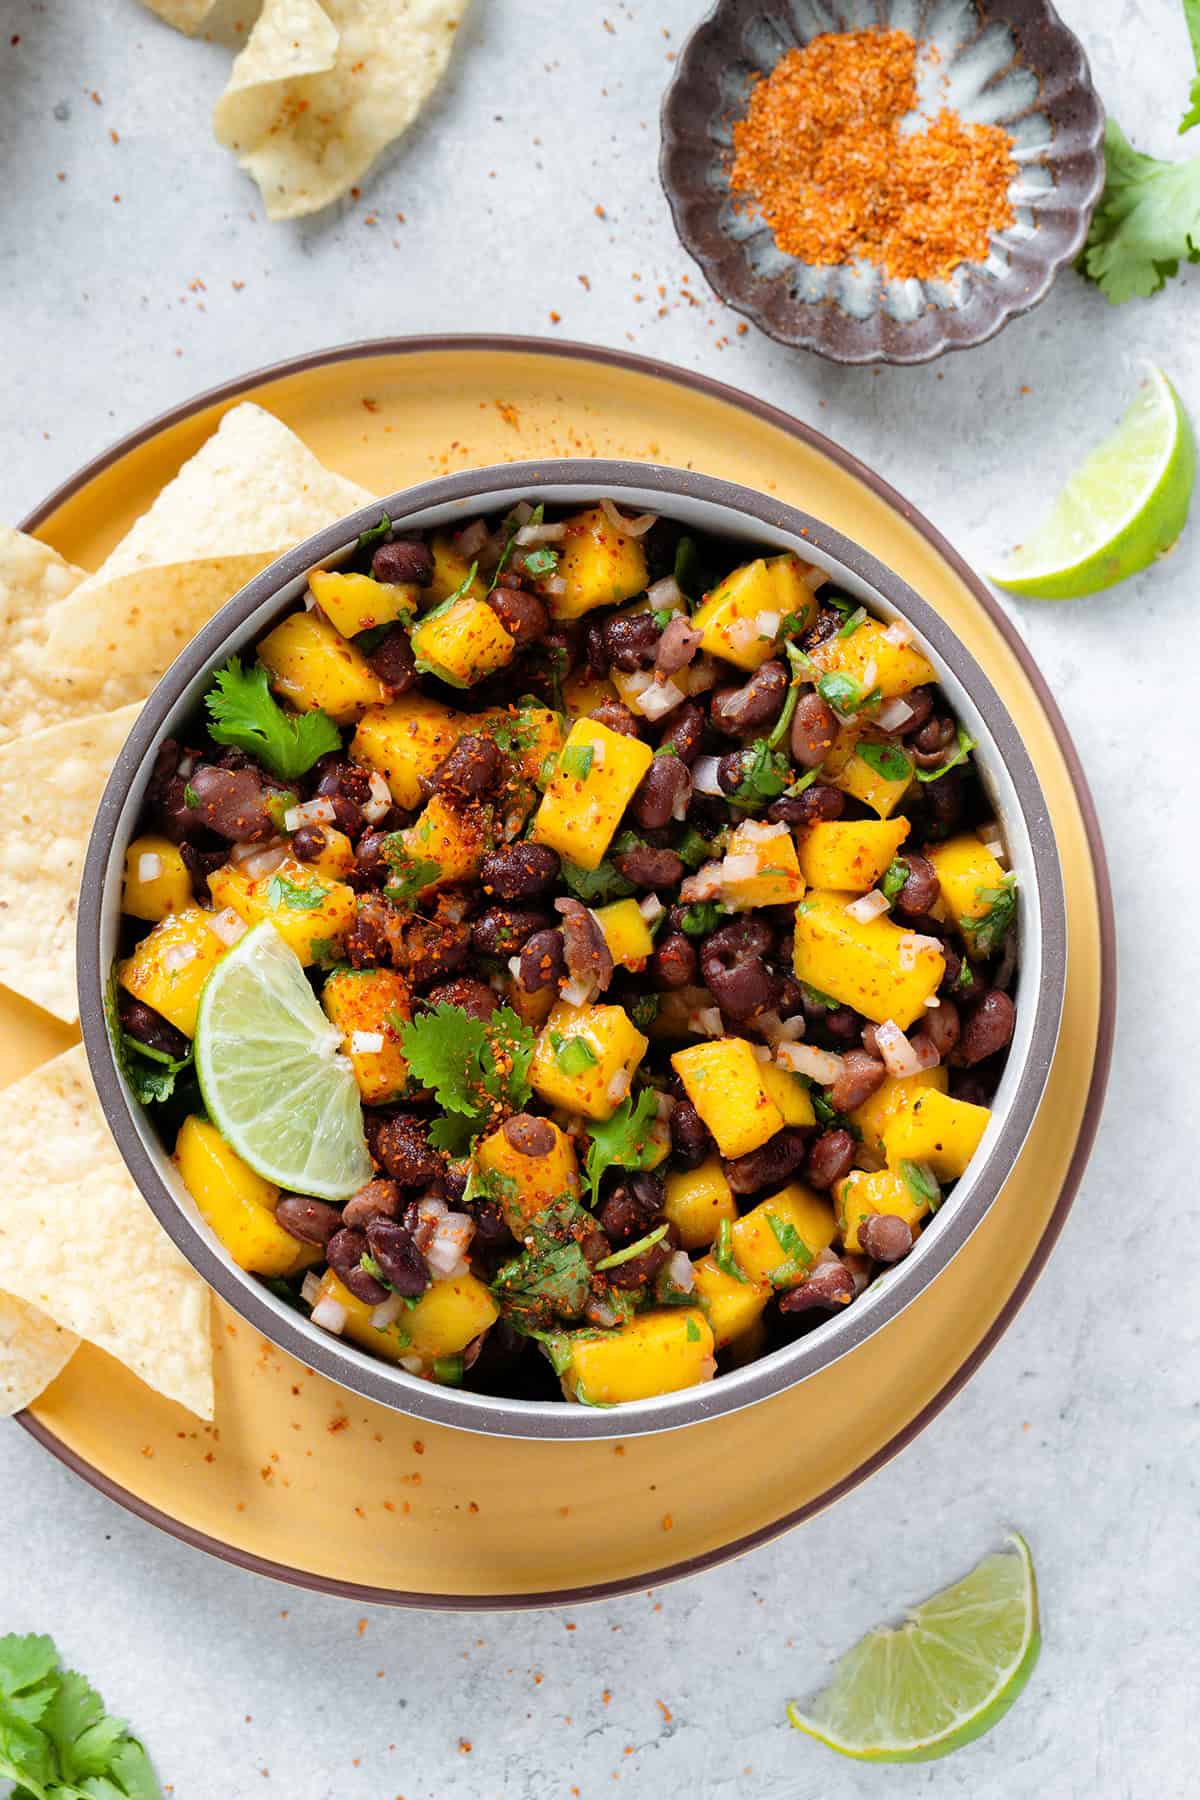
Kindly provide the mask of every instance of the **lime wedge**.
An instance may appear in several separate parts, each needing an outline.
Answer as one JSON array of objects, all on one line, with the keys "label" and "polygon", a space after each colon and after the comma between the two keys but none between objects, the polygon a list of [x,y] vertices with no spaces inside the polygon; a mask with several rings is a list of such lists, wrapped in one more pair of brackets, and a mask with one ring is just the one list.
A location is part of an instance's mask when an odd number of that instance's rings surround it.
[{"label": "lime wedge", "polygon": [[289,1191],[332,1200],[346,1199],[372,1178],[373,1164],[365,1142],[358,1087],[348,1060],[340,1053],[341,1035],[324,1014],[309,985],[298,957],[267,921],[248,931],[214,967],[201,993],[196,1036],[196,1066],[203,1097],[213,1123],[233,1149],[259,1174]]},{"label": "lime wedge", "polygon": [[1186,521],[1196,470],[1196,445],[1190,421],[1165,374],[1150,365],[1130,407],[1113,435],[1087,458],[1057,498],[1047,520],[989,578],[997,585],[1017,594],[1044,599],[1075,598],[1105,589],[1146,567],[1173,546]]},{"label": "lime wedge", "polygon": [[984,1734],[1009,1710],[1027,1681],[1040,1651],[1036,1582],[1028,1545],[1014,1533],[1003,1550],[986,1557],[967,1577],[914,1609],[901,1627],[873,1630],[839,1662],[830,1683],[816,1698],[807,1714],[794,1702],[787,1709],[792,1725],[842,1754],[862,1760],[897,1762],[921,1761],[940,1757]]}]

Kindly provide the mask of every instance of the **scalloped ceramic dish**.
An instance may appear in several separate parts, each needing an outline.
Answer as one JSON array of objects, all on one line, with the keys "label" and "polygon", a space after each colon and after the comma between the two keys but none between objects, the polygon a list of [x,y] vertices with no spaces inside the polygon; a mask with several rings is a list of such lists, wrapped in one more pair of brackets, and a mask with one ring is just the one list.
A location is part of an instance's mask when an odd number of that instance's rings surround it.
[{"label": "scalloped ceramic dish", "polygon": [[[844,363],[915,363],[980,343],[1044,298],[1059,271],[1077,256],[1104,179],[1103,114],[1081,46],[1046,0],[719,0],[682,50],[662,111],[661,175],[680,238],[722,298],[780,341]],[[994,236],[985,262],[962,263],[946,280],[892,279],[873,263],[813,266],[781,252],[764,221],[732,197],[729,175],[733,126],[756,79],[790,50],[824,32],[899,27],[937,52],[918,61],[918,112],[931,114],[949,102],[967,123],[998,123],[1012,134],[1019,173],[1010,190],[1015,222]]]}]

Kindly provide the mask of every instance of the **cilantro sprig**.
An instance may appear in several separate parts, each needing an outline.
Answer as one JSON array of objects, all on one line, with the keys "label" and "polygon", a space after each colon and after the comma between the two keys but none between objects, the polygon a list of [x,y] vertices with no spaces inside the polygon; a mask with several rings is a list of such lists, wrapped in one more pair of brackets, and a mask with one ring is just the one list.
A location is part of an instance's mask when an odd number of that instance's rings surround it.
[{"label": "cilantro sprig", "polygon": [[176,1058],[145,1043],[126,1032],[122,1032],[123,1067],[136,1096],[142,1105],[165,1102],[173,1096],[177,1077],[192,1065],[193,1045],[182,1058]]},{"label": "cilantro sprig", "polygon": [[433,1146],[461,1154],[470,1138],[505,1110],[519,1110],[533,1092],[527,1076],[535,1047],[535,1034],[509,1007],[502,1007],[486,1021],[474,1018],[452,1004],[441,1002],[401,1027],[401,1047],[412,1076],[421,1085],[432,1090],[438,1103],[452,1116],[435,1121],[429,1132]]},{"label": "cilantro sprig", "polygon": [[1017,907],[1016,876],[1010,872],[997,887],[981,887],[976,890],[976,898],[984,902],[987,910],[978,917],[961,917],[958,922],[972,951],[980,957],[990,956],[999,949],[1014,921]]},{"label": "cilantro sprig", "polygon": [[784,792],[792,776],[792,767],[785,754],[772,748],[768,740],[756,739],[742,753],[741,773],[737,788],[728,796],[730,804],[741,810],[757,810]]},{"label": "cilantro sprig", "polygon": [[236,655],[215,675],[215,685],[204,701],[211,716],[208,733],[215,742],[244,750],[254,756],[280,778],[290,781],[305,773],[321,756],[341,749],[341,738],[334,720],[321,709],[297,715],[286,713],[270,693],[267,670],[259,664],[246,671]]},{"label": "cilantro sprig", "polygon": [[162,1800],[162,1790],[146,1750],[129,1732],[125,1721],[108,1713],[102,1697],[79,1672],[61,1669],[58,1651],[49,1636],[0,1636],[0,1779],[15,1783],[15,1800]]},{"label": "cilantro sprig", "polygon": [[599,1200],[601,1178],[608,1168],[616,1166],[631,1170],[640,1170],[649,1166],[659,1149],[651,1130],[657,1119],[658,1094],[647,1087],[634,1099],[630,1097],[623,1101],[607,1121],[589,1122],[588,1129],[591,1140],[585,1162],[585,1173],[590,1189],[590,1204],[594,1206]]}]

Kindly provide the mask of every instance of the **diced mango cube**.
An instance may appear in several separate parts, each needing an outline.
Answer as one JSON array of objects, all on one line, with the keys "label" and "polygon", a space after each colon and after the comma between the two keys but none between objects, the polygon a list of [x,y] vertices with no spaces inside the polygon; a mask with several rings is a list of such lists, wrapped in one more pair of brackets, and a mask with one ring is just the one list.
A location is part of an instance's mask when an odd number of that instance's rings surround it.
[{"label": "diced mango cube", "polygon": [[996,890],[1004,881],[1006,872],[992,852],[974,834],[962,834],[939,844],[926,845],[925,854],[937,873],[941,889],[940,897],[934,909],[935,916],[947,922],[957,923],[962,918],[973,920],[982,917],[989,909],[990,902],[980,897],[982,890]]},{"label": "diced mango cube", "polygon": [[466,717],[415,691],[394,702],[372,708],[361,718],[351,746],[351,757],[384,775],[396,804],[408,810],[420,805],[422,797],[421,779],[431,776],[469,726]]},{"label": "diced mango cube", "polygon": [[[792,835],[786,824],[770,825],[746,820],[730,833],[723,867],[721,897],[724,904],[732,910],[745,910],[765,906],[793,904],[801,899],[806,888]],[[745,858],[748,872],[729,875],[729,867],[738,867]],[[730,865],[729,858],[738,858],[738,864]]]},{"label": "diced mango cube", "polygon": [[793,960],[797,978],[880,1024],[890,1019],[904,1029],[922,1014],[925,1000],[936,992],[945,974],[945,960],[939,948],[902,930],[885,915],[861,923],[846,911],[849,898],[845,893],[813,889],[797,908]]},{"label": "diced mango cube", "polygon": [[621,1005],[573,1005],[561,1001],[554,1008],[538,1038],[529,1078],[535,1091],[550,1104],[596,1119],[608,1119],[629,1092],[633,1076],[650,1042],[632,1023]]},{"label": "diced mango cube", "polygon": [[130,842],[125,858],[121,910],[130,916],[153,922],[159,921],[172,911],[180,911],[194,903],[191,881],[178,846],[160,834],[144,834]]},{"label": "diced mango cube", "polygon": [[210,1122],[197,1116],[188,1116],[177,1135],[174,1156],[180,1175],[202,1216],[239,1267],[266,1277],[286,1277],[325,1259],[320,1246],[304,1244],[285,1230],[274,1217],[281,1190],[257,1174],[236,1154]]},{"label": "diced mango cube", "polygon": [[928,1163],[939,1180],[957,1179],[963,1174],[983,1135],[991,1116],[989,1108],[954,1098],[930,1088],[888,1123],[884,1131],[884,1147],[889,1167],[897,1170],[903,1161]]},{"label": "diced mango cube", "polygon": [[867,805],[883,819],[889,818],[907,794],[914,778],[915,768],[910,755],[893,742],[886,745],[886,755],[881,755],[881,741],[867,738],[857,723],[840,726],[838,734],[822,765],[822,778]]},{"label": "diced mango cube", "polygon": [[836,1217],[828,1201],[797,1181],[752,1208],[733,1224],[731,1234],[733,1253],[740,1268],[754,1283],[765,1283],[774,1288],[794,1287],[806,1278],[818,1252],[830,1246],[836,1233]]},{"label": "diced mango cube", "polygon": [[587,715],[603,704],[612,700],[615,695],[615,688],[607,676],[595,676],[585,667],[574,671],[562,684],[562,694],[565,711],[569,719],[574,719]]},{"label": "diced mango cube", "polygon": [[491,708],[462,722],[462,728],[476,730],[499,739],[511,780],[536,783],[543,774],[548,757],[557,757],[564,744],[560,714],[527,699],[517,708]]},{"label": "diced mango cube", "polygon": [[595,869],[603,859],[623,813],[654,757],[649,746],[590,719],[578,719],[572,726],[534,820],[533,839],[586,869]]},{"label": "diced mango cube", "polygon": [[638,1314],[618,1331],[601,1333],[572,1333],[567,1336],[572,1361],[562,1377],[565,1394],[595,1405],[621,1404],[689,1388],[713,1377],[714,1334],[703,1311],[698,1308],[672,1307]]},{"label": "diced mango cube", "polygon": [[448,884],[466,881],[477,875],[483,856],[491,845],[490,816],[488,810],[478,805],[455,806],[441,792],[434,793],[413,825],[399,833],[408,861],[397,859],[394,865],[395,879],[388,887],[393,897],[409,899]]},{"label": "diced mango cube", "polygon": [[812,652],[812,659],[823,672],[845,674],[857,683],[861,699],[877,689],[884,700],[901,696],[916,687],[938,681],[937,672],[913,643],[895,643],[887,634],[889,627],[876,618],[866,618],[847,638],[836,634],[817,645]]},{"label": "diced mango cube", "polygon": [[390,968],[336,969],[328,976],[321,996],[326,1015],[342,1031],[344,1053],[349,1058],[365,1104],[377,1105],[400,1098],[408,1086],[409,1070],[401,1048],[401,1026],[412,1017],[409,988],[401,975]]},{"label": "diced mango cube", "polygon": [[273,871],[253,880],[242,867],[226,864],[209,876],[210,893],[217,908],[231,907],[250,926],[267,918],[304,964],[312,963],[322,951],[318,947],[334,947],[352,927],[356,916],[355,892],[348,885],[321,877],[312,868],[289,856]]},{"label": "diced mango cube", "polygon": [[465,595],[439,606],[422,617],[411,632],[411,643],[418,668],[426,670],[453,687],[468,688],[511,661],[516,645],[494,610],[485,601]]},{"label": "diced mango cube", "polygon": [[681,1247],[689,1251],[710,1246],[715,1240],[721,1223],[727,1220],[731,1225],[737,1217],[737,1204],[720,1162],[716,1157],[710,1157],[695,1169],[674,1171],[666,1176],[664,1216],[676,1229]]},{"label": "diced mango cube", "polygon": [[118,967],[119,985],[159,1013],[186,1036],[194,1036],[200,992],[210,971],[229,946],[211,930],[212,914],[195,905],[167,914]]},{"label": "diced mango cube", "polygon": [[864,1146],[882,1155],[884,1148],[884,1133],[892,1119],[905,1110],[925,1090],[935,1088],[944,1093],[948,1086],[948,1071],[943,1063],[910,1076],[887,1076],[875,1093],[853,1110],[849,1116],[861,1133]]},{"label": "diced mango cube", "polygon": [[814,888],[838,890],[860,895],[875,886],[889,867],[910,829],[907,818],[889,820],[817,822],[805,830],[800,844],[799,864],[805,880]]},{"label": "diced mango cube", "polygon": [[257,656],[270,673],[271,686],[299,711],[324,710],[339,724],[351,724],[371,707],[385,700],[385,689],[360,652],[317,612],[302,611],[288,616],[258,644]]},{"label": "diced mango cube", "polygon": [[732,1159],[759,1147],[783,1127],[782,1113],[764,1090],[760,1064],[746,1039],[727,1037],[676,1051],[671,1059],[688,1096],[715,1139],[721,1154]]},{"label": "diced mango cube", "polygon": [[339,633],[348,639],[359,633],[399,619],[407,619],[416,613],[424,590],[412,584],[385,584],[363,573],[316,570],[310,575],[309,586],[317,603]]},{"label": "diced mango cube", "polygon": [[[692,618],[692,626],[701,633],[701,650],[752,672],[772,655],[779,628],[784,618],[792,614],[799,622],[791,628],[793,636],[814,623],[818,611],[815,596],[805,578],[809,571],[799,558],[789,552],[771,559],[757,559],[734,570],[711,591]],[[762,631],[758,622],[763,615],[776,617],[775,628]]]},{"label": "diced mango cube", "polygon": [[785,1126],[800,1127],[815,1124],[815,1115],[810,1088],[802,1078],[774,1062],[758,1063],[759,1076],[766,1093],[780,1111]]},{"label": "diced mango cube", "polygon": [[602,508],[590,508],[563,521],[566,533],[556,546],[559,558],[556,573],[566,584],[565,592],[549,598],[552,615],[561,621],[577,618],[596,607],[618,604],[642,592],[647,584],[647,565],[641,541],[626,535],[614,526]]},{"label": "diced mango cube", "polygon": [[766,1283],[757,1283],[747,1279],[740,1281],[720,1268],[710,1254],[692,1265],[695,1289],[711,1326],[716,1347],[720,1349],[743,1338],[758,1326],[772,1291]]},{"label": "diced mango cube", "polygon": [[430,1366],[436,1359],[460,1353],[472,1340],[490,1328],[500,1312],[487,1287],[471,1273],[434,1282],[411,1308],[405,1308],[394,1322],[378,1330],[371,1322],[374,1308],[353,1296],[331,1269],[322,1276],[318,1301],[329,1299],[341,1306],[346,1314],[342,1335],[375,1355],[394,1362],[405,1356],[419,1356]]},{"label": "diced mango cube", "polygon": [[[473,559],[467,557],[455,548],[450,534],[446,532],[435,532],[430,543],[434,566],[432,581],[422,592],[433,605],[440,604],[461,590],[471,570]],[[483,600],[487,584],[476,574],[465,591],[471,599]]]},{"label": "diced mango cube", "polygon": [[[510,1230],[519,1240],[530,1220],[561,1196],[580,1197],[580,1182],[577,1159],[572,1139],[552,1121],[540,1118],[533,1121],[518,1115],[480,1141],[474,1153],[483,1191],[500,1206]],[[541,1154],[529,1154],[522,1146],[534,1132],[540,1136],[543,1128],[554,1136],[551,1146]]]},{"label": "diced mango cube", "polygon": [[858,1228],[870,1216],[892,1216],[901,1218],[909,1227],[915,1237],[920,1220],[929,1211],[929,1202],[915,1193],[903,1176],[890,1170],[871,1172],[854,1170],[835,1189],[839,1225],[845,1250],[855,1253],[863,1252]]},{"label": "diced mango cube", "polygon": [[654,945],[648,924],[635,898],[627,898],[596,909],[594,915],[602,930],[614,963],[632,969],[640,969],[653,951]]}]

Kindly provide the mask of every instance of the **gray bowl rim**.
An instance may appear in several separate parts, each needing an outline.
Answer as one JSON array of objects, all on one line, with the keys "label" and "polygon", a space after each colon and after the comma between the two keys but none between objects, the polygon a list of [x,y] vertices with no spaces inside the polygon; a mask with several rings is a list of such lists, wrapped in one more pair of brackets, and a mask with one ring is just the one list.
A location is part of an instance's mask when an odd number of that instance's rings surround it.
[{"label": "gray bowl rim", "polygon": [[[550,459],[485,467],[440,477],[383,497],[305,540],[258,574],[200,631],[154,688],[114,766],[97,811],[82,878],[77,943],[80,1019],[89,1062],[108,1124],[139,1189],[183,1255],[219,1295],[269,1340],[339,1384],[405,1414],[470,1431],[555,1440],[611,1438],[683,1427],[772,1397],[838,1360],[899,1315],[945,1268],[985,1216],[1010,1172],[1036,1115],[1057,1039],[1065,984],[1067,942],[1064,894],[1056,842],[1036,772],[1007,709],[973,656],[929,604],[879,560],[820,520],[762,493],[702,474],[622,459]],[[939,1218],[937,1240],[920,1259],[896,1266],[870,1307],[853,1306],[801,1339],[700,1387],[606,1410],[478,1395],[421,1380],[311,1328],[254,1280],[229,1266],[182,1208],[147,1152],[109,1040],[103,999],[109,972],[102,959],[102,909],[118,821],[165,719],[197,673],[218,663],[229,635],[293,581],[322,562],[344,552],[385,510],[395,522],[434,506],[463,503],[515,488],[567,485],[595,494],[633,489],[675,496],[727,506],[751,522],[798,536],[835,557],[911,620],[965,688],[984,719],[1012,779],[1037,870],[1042,956],[1028,1056],[991,1146],[963,1201],[950,1203]]]},{"label": "gray bowl rim", "polygon": [[[1056,255],[1046,260],[1035,283],[1024,293],[1005,298],[1001,289],[994,294],[988,316],[974,332],[957,336],[942,334],[907,351],[866,342],[859,322],[827,300],[807,303],[812,324],[792,330],[774,322],[765,303],[734,291],[715,257],[685,221],[686,190],[674,173],[674,163],[685,147],[674,113],[694,73],[689,54],[698,43],[722,28],[724,16],[744,0],[716,0],[692,28],[680,48],[660,105],[659,176],[678,239],[724,302],[776,342],[793,349],[804,349],[842,366],[918,366],[948,354],[969,350],[991,340],[1011,321],[1027,314],[1043,302],[1062,270],[1073,264],[1084,244],[1091,218],[1105,183],[1104,135],[1106,114],[1081,39],[1062,19],[1052,0],[1029,0],[1046,25],[1077,58],[1079,91],[1093,114],[1088,145],[1093,167],[1090,184],[1076,211],[1074,230]],[[824,329],[831,308],[838,314],[834,330]],[[923,314],[912,325],[920,326],[929,315]]]}]

